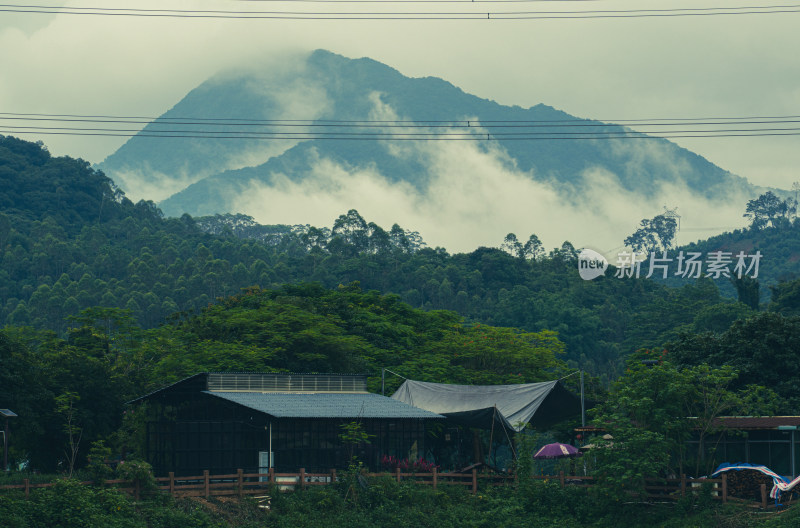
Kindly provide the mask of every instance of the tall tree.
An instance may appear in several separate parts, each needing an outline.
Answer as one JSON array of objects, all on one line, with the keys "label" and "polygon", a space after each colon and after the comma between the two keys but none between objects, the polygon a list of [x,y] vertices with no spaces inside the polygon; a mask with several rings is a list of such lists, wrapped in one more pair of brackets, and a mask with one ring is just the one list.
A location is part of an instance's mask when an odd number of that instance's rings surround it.
[{"label": "tall tree", "polygon": [[746,211],[742,216],[751,220],[751,228],[759,229],[770,225],[775,226],[782,220],[786,220],[796,212],[796,205],[792,199],[782,200],[770,190],[758,197],[747,202]]},{"label": "tall tree", "polygon": [[501,245],[501,249],[502,249],[513,256],[522,257],[523,255],[523,245],[518,241],[517,236],[513,233],[508,233],[505,237],[503,242]]},{"label": "tall tree", "polygon": [[672,248],[677,228],[677,223],[675,219],[664,215],[658,215],[650,219],[643,219],[640,223],[640,227],[632,234],[624,240],[624,244],[637,252],[644,252],[649,253],[655,251],[666,251]]},{"label": "tall tree", "polygon": [[523,247],[523,254],[525,258],[535,261],[539,260],[544,254],[544,249],[542,244],[540,240],[537,235],[531,234],[526,242]]}]

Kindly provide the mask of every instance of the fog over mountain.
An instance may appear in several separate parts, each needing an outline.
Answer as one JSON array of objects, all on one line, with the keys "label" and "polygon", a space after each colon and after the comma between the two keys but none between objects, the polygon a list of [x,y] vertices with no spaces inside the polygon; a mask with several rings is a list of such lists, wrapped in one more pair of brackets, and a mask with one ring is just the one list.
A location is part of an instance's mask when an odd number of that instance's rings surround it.
[{"label": "fog over mountain", "polygon": [[[679,208],[684,228],[678,242],[685,242],[742,225],[745,203],[760,191],[743,179],[664,139],[641,138],[642,134],[619,125],[589,121],[542,104],[527,109],[502,105],[470,95],[440,78],[409,78],[388,66],[367,58],[350,59],[320,49],[308,55],[292,57],[284,66],[224,72],[204,82],[99,165],[131,197],[157,200],[167,216],[242,212],[262,223],[329,225],[336,216],[353,207],[380,225],[399,224],[419,231],[430,245],[441,245],[452,251],[468,251],[480,245],[497,245],[508,231],[525,238],[534,232],[551,248],[565,240],[604,252],[617,248],[640,220],[663,212],[664,206]],[[319,132],[336,133],[340,121],[368,121],[371,127],[354,129],[361,134],[431,134],[428,139],[320,139]],[[220,136],[270,130],[255,120],[291,122],[292,139],[233,139]],[[190,137],[153,139],[145,136],[167,130],[185,131],[185,136],[210,135],[214,138]],[[487,135],[488,140],[444,141],[442,133]],[[468,123],[470,128],[443,129],[434,125],[442,121]],[[397,120],[431,125],[409,130],[392,126]],[[574,133],[592,132],[588,139],[563,139]],[[619,139],[602,138],[607,133]]]}]

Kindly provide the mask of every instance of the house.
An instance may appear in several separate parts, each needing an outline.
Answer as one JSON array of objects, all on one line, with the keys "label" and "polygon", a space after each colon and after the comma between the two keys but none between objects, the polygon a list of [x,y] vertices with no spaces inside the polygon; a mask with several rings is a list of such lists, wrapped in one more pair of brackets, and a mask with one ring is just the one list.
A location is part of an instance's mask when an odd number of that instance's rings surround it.
[{"label": "house", "polygon": [[[366,375],[207,372],[196,374],[128,403],[146,405],[146,457],[158,475],[174,472],[176,476],[196,475],[207,469],[213,474],[233,473],[240,468],[247,472],[266,471],[272,467],[278,472],[294,472],[301,468],[314,472],[347,467],[353,455],[374,470],[378,469],[382,455],[416,459],[425,452],[426,428],[433,422],[443,421],[444,417],[390,398],[368,392]],[[368,442],[350,443],[342,439],[343,425],[354,424],[369,437]]]},{"label": "house", "polygon": [[[794,477],[800,475],[800,460],[797,455],[800,454],[800,416],[738,417],[718,417],[714,427],[720,430],[704,439],[702,448],[704,458],[708,459],[712,456],[716,465],[723,462],[736,463],[742,462],[766,466],[780,475]],[[701,447],[697,438],[694,434],[687,444],[689,456],[696,457],[700,452]]]}]

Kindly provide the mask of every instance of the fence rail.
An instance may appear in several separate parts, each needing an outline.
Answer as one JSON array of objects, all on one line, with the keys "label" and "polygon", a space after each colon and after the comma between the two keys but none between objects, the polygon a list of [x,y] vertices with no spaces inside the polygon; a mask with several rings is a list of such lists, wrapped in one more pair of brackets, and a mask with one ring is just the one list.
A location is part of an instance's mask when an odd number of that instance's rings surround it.
[{"label": "fence rail", "polygon": [[[325,473],[308,473],[302,467],[298,473],[279,473],[271,469],[266,473],[245,473],[242,469],[230,474],[210,475],[206,469],[202,475],[177,477],[171,472],[165,477],[159,477],[155,479],[157,489],[177,497],[198,497],[263,495],[271,486],[284,491],[331,484],[341,479],[335,468]],[[765,484],[760,485],[760,503],[728,495],[727,474],[723,473],[719,479],[688,479],[684,474],[678,479],[646,479],[644,496],[651,499],[676,500],[698,491],[703,484],[712,485],[712,498],[723,502],[734,501],[741,502],[764,509],[776,506],[770,499]],[[468,473],[439,472],[435,469],[431,472],[404,473],[398,468],[394,472],[366,473],[367,477],[392,478],[398,482],[405,481],[423,485],[430,485],[435,489],[442,485],[465,486],[473,495],[477,493],[479,486],[514,486],[519,482],[516,475],[482,474],[475,469]],[[558,475],[533,476],[532,479],[557,482],[560,486],[591,487],[596,479],[591,476],[565,475],[562,470]],[[131,494],[138,501],[142,492],[140,482],[121,480],[105,480],[103,484]],[[28,499],[31,490],[55,486],[54,482],[33,484],[26,478],[21,484],[1,485],[0,490],[22,490]],[[82,481],[83,485],[94,485],[93,481]]]}]

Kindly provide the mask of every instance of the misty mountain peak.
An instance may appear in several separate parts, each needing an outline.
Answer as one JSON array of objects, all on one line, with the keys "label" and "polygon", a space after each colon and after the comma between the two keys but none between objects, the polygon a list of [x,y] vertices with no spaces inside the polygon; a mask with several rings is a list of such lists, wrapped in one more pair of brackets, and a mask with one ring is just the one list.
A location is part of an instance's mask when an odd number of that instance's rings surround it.
[{"label": "misty mountain peak", "polygon": [[[588,187],[587,178],[601,177],[628,192],[650,198],[665,185],[687,187],[690,192],[709,197],[725,193],[751,190],[748,183],[665,139],[643,139],[629,129],[612,124],[581,120],[580,130],[569,124],[580,119],[543,103],[527,108],[504,105],[466,93],[446,80],[435,77],[411,78],[371,58],[352,59],[320,48],[303,57],[271,65],[220,73],[191,91],[169,111],[130,140],[99,166],[132,197],[159,200],[166,215],[249,212],[241,207],[258,207],[240,198],[253,194],[276,195],[293,185],[308,185],[335,174],[347,174],[352,181],[369,176],[372,185],[399,186],[423,198],[457,160],[474,159],[463,171],[494,171],[498,176],[540,182],[555,194],[570,193]],[[226,123],[184,125],[187,137],[154,140],[146,137],[164,125],[158,121],[172,116],[232,120]],[[386,127],[386,121],[429,123],[415,128]],[[570,138],[590,123],[593,136],[577,139]],[[213,129],[214,133],[200,134],[199,129]],[[363,123],[357,128],[343,126],[355,122]],[[469,139],[459,143],[443,139]],[[438,123],[456,125],[443,129]]]}]

